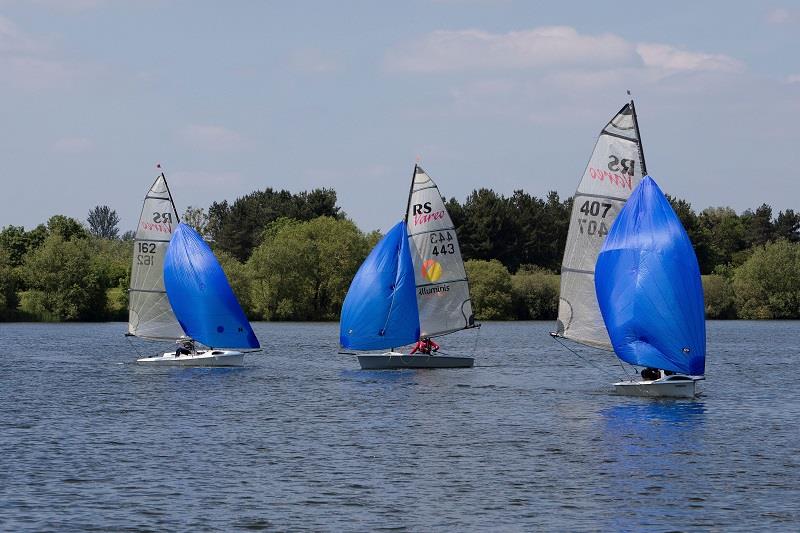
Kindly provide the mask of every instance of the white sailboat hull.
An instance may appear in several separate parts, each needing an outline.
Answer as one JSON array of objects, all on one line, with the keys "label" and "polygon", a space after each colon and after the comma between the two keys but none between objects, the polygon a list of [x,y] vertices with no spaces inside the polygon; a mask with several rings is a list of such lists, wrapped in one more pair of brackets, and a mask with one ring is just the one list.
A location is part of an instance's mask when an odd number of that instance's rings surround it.
[{"label": "white sailboat hull", "polygon": [[243,352],[228,350],[205,350],[193,354],[176,356],[175,352],[168,352],[158,356],[140,358],[135,362],[142,364],[161,366],[206,367],[227,367],[242,366],[245,354]]},{"label": "white sailboat hull", "polygon": [[369,370],[426,369],[471,368],[474,366],[474,359],[470,357],[463,357],[453,356],[417,354],[410,355],[397,352],[390,352],[383,354],[371,354],[359,355],[358,359],[362,369]]},{"label": "white sailboat hull", "polygon": [[705,378],[699,377],[676,374],[677,375],[666,376],[656,380],[630,381],[619,382],[614,384],[616,394],[629,396],[650,397],[681,398],[693,398],[698,394],[696,383]]}]

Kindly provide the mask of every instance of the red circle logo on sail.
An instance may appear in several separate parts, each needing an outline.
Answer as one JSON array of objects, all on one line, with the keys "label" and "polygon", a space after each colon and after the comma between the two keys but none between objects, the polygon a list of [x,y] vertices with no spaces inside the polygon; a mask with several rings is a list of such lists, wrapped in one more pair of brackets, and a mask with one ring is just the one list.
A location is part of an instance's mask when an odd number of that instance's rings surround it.
[{"label": "red circle logo on sail", "polygon": [[433,259],[427,259],[422,263],[421,273],[424,278],[431,282],[434,282],[441,278],[442,272],[442,268],[440,264]]}]

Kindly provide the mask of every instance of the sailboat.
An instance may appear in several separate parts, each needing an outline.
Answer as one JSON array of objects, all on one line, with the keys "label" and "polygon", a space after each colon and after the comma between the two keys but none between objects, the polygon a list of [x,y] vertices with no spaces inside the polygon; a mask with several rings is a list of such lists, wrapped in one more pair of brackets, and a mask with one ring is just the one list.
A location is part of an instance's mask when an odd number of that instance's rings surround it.
[{"label": "sailboat", "polygon": [[379,354],[357,354],[362,369],[446,368],[468,368],[474,365],[473,357],[426,354],[411,355],[396,351],[397,347],[479,326],[474,320],[468,282],[454,226],[436,184],[419,165],[415,165],[404,218],[394,226],[374,248],[356,273],[343,303],[340,325],[340,344],[342,348],[352,350],[390,350]]},{"label": "sailboat", "polygon": [[699,267],[690,239],[666,197],[651,176],[645,176],[633,193],[613,224],[599,254],[595,270],[595,286],[600,309],[616,355],[624,362],[645,367],[641,381],[628,380],[613,384],[617,393],[640,396],[695,397],[696,382],[703,379],[706,347],[706,339],[703,292]]},{"label": "sailboat", "polygon": [[137,363],[173,366],[239,366],[243,364],[244,352],[228,349],[216,349],[212,347],[258,349],[259,344],[225,277],[224,273],[209,247],[193,229],[179,221],[172,197],[163,171],[156,179],[145,197],[134,241],[134,250],[129,293],[129,322],[127,335],[153,341],[197,341],[210,348],[178,356],[175,351],[137,359]]},{"label": "sailboat", "polygon": [[[598,299],[601,290],[608,290],[607,285],[596,280],[596,267],[600,253],[612,227],[634,191],[638,189],[647,172],[635,106],[632,99],[602,129],[588,164],[574,196],[573,205],[561,273],[561,286],[557,324],[552,336],[603,350],[615,351]],[[696,379],[680,375],[665,375],[675,373],[672,366],[663,370],[650,370],[645,372],[651,382],[660,379],[674,383],[670,386],[648,386],[639,381],[615,382],[615,392],[622,394],[657,396],[694,396]]]}]

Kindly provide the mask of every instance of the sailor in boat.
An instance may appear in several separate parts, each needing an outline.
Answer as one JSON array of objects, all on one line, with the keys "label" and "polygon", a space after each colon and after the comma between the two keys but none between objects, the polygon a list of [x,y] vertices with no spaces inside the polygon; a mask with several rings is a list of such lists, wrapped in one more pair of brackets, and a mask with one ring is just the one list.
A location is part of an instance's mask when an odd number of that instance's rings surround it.
[{"label": "sailor in boat", "polygon": [[182,355],[190,355],[195,353],[195,349],[194,342],[190,339],[184,339],[176,341],[178,344],[175,355],[176,358]]},{"label": "sailor in boat", "polygon": [[656,368],[648,367],[642,370],[640,374],[644,380],[653,381],[657,380],[661,378],[663,372],[663,376],[669,376],[674,375],[674,372],[669,370],[661,370]]},{"label": "sailor in boat", "polygon": [[416,344],[409,354],[410,355],[418,352],[421,354],[432,355],[432,352],[435,352],[439,350],[439,345],[429,338],[425,339],[420,339]]},{"label": "sailor in boat", "polygon": [[653,381],[657,380],[661,377],[659,369],[648,367],[641,370],[641,375],[643,379],[649,381]]}]

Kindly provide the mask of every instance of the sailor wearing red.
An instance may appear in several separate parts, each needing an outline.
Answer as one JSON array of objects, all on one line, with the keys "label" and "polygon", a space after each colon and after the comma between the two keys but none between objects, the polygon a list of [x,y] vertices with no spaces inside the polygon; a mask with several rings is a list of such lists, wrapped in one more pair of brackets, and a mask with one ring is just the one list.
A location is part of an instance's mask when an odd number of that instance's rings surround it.
[{"label": "sailor wearing red", "polygon": [[413,354],[418,352],[422,354],[430,355],[431,353],[439,350],[439,345],[430,339],[420,339],[416,344],[409,354]]}]

